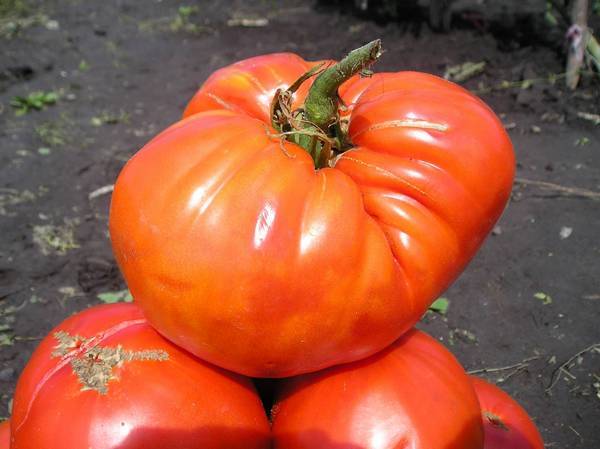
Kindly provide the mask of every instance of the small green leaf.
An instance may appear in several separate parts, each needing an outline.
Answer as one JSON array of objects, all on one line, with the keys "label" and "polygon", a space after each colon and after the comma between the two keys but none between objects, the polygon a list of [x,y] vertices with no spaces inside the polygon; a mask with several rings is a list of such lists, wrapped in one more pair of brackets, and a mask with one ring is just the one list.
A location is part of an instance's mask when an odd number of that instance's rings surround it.
[{"label": "small green leaf", "polygon": [[437,299],[430,305],[429,310],[444,315],[446,314],[449,306],[449,301],[446,297],[441,297]]},{"label": "small green leaf", "polygon": [[58,99],[58,94],[55,92],[46,92],[41,94],[40,101],[42,105],[47,104],[51,104],[55,103]]},{"label": "small green leaf", "polygon": [[18,108],[22,106],[27,101],[25,97],[20,96],[16,96],[10,101],[10,105],[16,108]]},{"label": "small green leaf", "polygon": [[14,336],[5,333],[1,333],[0,336],[0,346],[12,346],[14,343]]},{"label": "small green leaf", "polygon": [[558,21],[557,19],[551,11],[546,11],[545,16],[545,20],[549,25],[554,27],[557,26],[558,26]]},{"label": "small green leaf", "polygon": [[542,303],[543,305],[547,305],[552,303],[552,297],[549,295],[543,292],[535,292],[533,296],[534,298],[539,300],[543,302]]},{"label": "small green leaf", "polygon": [[111,292],[106,292],[98,294],[97,297],[103,302],[109,304],[121,302],[132,302],[133,298],[131,294],[128,289],[123,290]]},{"label": "small green leaf", "polygon": [[103,125],[103,121],[102,118],[98,117],[92,117],[90,121],[90,123],[94,126],[98,127]]},{"label": "small green leaf", "polygon": [[197,13],[198,11],[198,7],[194,6],[180,6],[178,9],[178,13],[180,17],[186,18],[190,17],[192,15]]},{"label": "small green leaf", "polygon": [[33,110],[41,110],[46,106],[55,104],[59,98],[59,93],[52,91],[47,92],[41,91],[34,91],[25,96],[14,96],[9,105],[16,109],[15,113],[17,116],[21,116]]},{"label": "small green leaf", "polygon": [[533,84],[533,81],[528,79],[527,80],[523,80],[523,81],[521,84],[521,89],[526,90],[530,88]]}]

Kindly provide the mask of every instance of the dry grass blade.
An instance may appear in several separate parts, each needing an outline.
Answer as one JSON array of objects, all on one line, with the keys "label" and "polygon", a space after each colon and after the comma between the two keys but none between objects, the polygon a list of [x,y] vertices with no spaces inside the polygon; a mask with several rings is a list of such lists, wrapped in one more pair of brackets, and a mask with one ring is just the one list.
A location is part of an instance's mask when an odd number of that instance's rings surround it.
[{"label": "dry grass blade", "polygon": [[514,184],[535,186],[545,190],[552,191],[561,195],[580,197],[595,200],[600,200],[600,192],[590,190],[576,187],[570,187],[548,182],[544,181],[540,181],[522,178],[516,178]]},{"label": "dry grass blade", "polygon": [[600,343],[595,343],[578,352],[572,356],[553,371],[550,384],[545,390],[547,393],[551,391],[561,377],[561,373],[568,374],[571,378],[575,378],[568,370],[570,364],[574,362],[576,359],[584,354],[593,350],[600,350]]},{"label": "dry grass blade", "polygon": [[528,366],[528,362],[538,359],[542,357],[538,355],[539,356],[533,356],[525,359],[517,363],[505,366],[489,368],[485,367],[480,369],[472,370],[468,371],[468,374],[478,374],[499,372],[508,370],[513,369],[521,370]]}]

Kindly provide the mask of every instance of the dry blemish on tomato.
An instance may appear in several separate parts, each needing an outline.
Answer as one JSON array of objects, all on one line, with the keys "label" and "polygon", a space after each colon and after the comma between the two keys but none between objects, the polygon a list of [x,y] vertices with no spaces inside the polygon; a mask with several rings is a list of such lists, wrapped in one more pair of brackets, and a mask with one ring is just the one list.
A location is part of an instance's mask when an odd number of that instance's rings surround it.
[{"label": "dry blemish on tomato", "polygon": [[170,358],[166,351],[153,349],[149,350],[133,351],[126,350],[120,345],[113,347],[101,346],[101,338],[95,337],[86,338],[76,335],[72,335],[64,331],[58,331],[54,335],[58,342],[52,353],[52,357],[60,357],[69,360],[73,371],[82,385],[81,391],[94,390],[102,394],[108,393],[108,383],[117,378],[112,369],[119,367],[127,362],[140,361],[165,361]]},{"label": "dry blemish on tomato", "polygon": [[509,430],[500,417],[490,412],[485,411],[484,414],[483,412],[485,418],[495,427],[499,428],[505,431]]}]

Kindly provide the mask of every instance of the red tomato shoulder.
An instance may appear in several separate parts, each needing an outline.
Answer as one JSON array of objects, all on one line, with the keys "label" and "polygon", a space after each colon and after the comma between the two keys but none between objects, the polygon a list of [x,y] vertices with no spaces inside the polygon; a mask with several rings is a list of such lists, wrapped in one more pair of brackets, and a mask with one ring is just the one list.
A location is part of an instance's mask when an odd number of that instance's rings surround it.
[{"label": "red tomato shoulder", "polygon": [[249,380],[222,370],[199,360],[170,343],[149,326],[138,307],[130,304],[114,304],[90,308],[66,320],[42,341],[21,375],[15,392],[11,422],[12,449],[79,449],[83,448],[106,449],[176,449],[211,448],[217,449],[245,448],[266,449],[269,445],[269,426],[259,398]]},{"label": "red tomato shoulder", "polygon": [[480,403],[484,427],[484,449],[544,449],[544,443],[537,428],[527,413],[517,402],[501,389],[479,378],[472,376],[471,380]]}]

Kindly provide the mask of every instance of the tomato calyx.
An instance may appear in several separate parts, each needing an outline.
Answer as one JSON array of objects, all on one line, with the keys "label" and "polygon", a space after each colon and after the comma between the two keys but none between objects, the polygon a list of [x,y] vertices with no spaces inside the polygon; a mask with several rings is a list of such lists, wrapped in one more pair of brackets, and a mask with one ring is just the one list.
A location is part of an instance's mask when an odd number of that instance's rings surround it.
[{"label": "tomato calyx", "polygon": [[[369,67],[376,62],[382,53],[381,41],[377,39],[351,52],[338,63],[325,67],[325,63],[319,64],[304,74],[287,89],[277,89],[271,104],[271,124],[279,133],[279,137],[284,138],[301,146],[312,156],[316,168],[328,167],[334,163],[338,155],[349,149],[352,145],[347,134],[347,123],[340,118],[339,111],[345,106],[339,96],[338,89],[343,83],[358,73],[370,76]],[[304,105],[300,108],[292,110],[292,102],[294,93],[302,83],[314,76],[316,78],[308,93]]]}]

